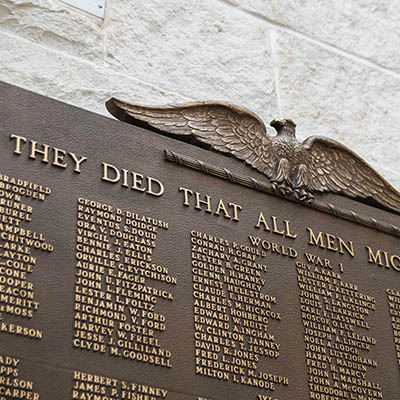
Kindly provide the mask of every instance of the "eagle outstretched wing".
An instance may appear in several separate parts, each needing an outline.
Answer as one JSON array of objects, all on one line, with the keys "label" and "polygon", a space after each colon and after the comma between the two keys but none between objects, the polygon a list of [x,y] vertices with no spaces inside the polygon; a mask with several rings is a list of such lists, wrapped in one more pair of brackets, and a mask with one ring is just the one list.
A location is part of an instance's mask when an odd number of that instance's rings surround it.
[{"label": "eagle outstretched wing", "polygon": [[340,143],[328,138],[316,136],[312,136],[304,141],[303,145],[309,154],[309,161],[308,166],[310,173],[308,185],[310,189],[324,192],[328,191],[336,193],[341,193],[353,198],[357,198],[369,200],[380,204],[398,212],[400,209],[400,193],[395,189],[369,165],[362,159],[348,148]]},{"label": "eagle outstretched wing", "polygon": [[217,102],[201,102],[176,105],[153,107],[131,104],[127,102],[112,98],[106,104],[109,111],[118,119],[138,125],[151,128],[181,136],[190,135],[196,140],[209,146],[216,151],[231,154],[244,161],[259,171],[270,177],[273,171],[274,163],[271,140],[267,133],[265,124],[261,119],[251,112],[227,103]]}]

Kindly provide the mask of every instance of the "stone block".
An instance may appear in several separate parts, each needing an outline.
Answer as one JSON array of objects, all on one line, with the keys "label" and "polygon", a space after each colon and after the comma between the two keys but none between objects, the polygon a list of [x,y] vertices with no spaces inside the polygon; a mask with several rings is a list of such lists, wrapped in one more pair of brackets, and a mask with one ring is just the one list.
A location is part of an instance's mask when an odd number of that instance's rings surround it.
[{"label": "stone block", "polygon": [[43,0],[2,0],[0,3],[0,29],[54,50],[64,52],[73,56],[90,60],[101,62],[103,58],[103,42],[104,40],[102,26],[103,20],[75,9],[59,1]]},{"label": "stone block", "polygon": [[275,23],[289,27],[294,30],[301,32],[313,39],[324,42],[353,54],[366,58],[376,63],[400,72],[400,54],[398,50],[400,39],[399,19],[400,11],[400,2],[393,0],[386,1],[366,0],[357,0],[353,1],[343,0],[328,1],[324,0],[303,0],[299,1],[285,0],[225,0],[229,3],[258,14]]},{"label": "stone block", "polygon": [[182,102],[188,99],[178,95],[138,81],[130,77],[110,71],[101,66],[59,53],[54,52],[25,40],[0,32],[0,80],[16,85],[94,112],[110,116],[104,105],[105,101],[113,96],[125,99],[130,97],[134,94],[136,101],[144,103],[152,99],[155,103],[170,102]]},{"label": "stone block", "polygon": [[[337,140],[348,146],[375,167],[383,167],[390,170],[398,171],[398,154],[400,154],[400,143],[398,139],[400,123],[399,105],[400,79],[348,59],[302,40],[291,34],[280,32],[278,39],[280,66],[280,84],[283,113],[286,118],[292,118],[298,125],[298,137],[303,139],[312,135],[323,135]],[[398,178],[394,183],[400,188]]]},{"label": "stone block", "polygon": [[[154,0],[134,3],[130,0],[121,0],[116,4],[111,3],[107,13],[108,20],[105,25],[106,43],[106,62],[117,70],[147,82],[151,82],[172,91],[180,93],[195,100],[223,100],[247,107],[268,120],[278,115],[276,96],[273,77],[269,31],[267,24],[232,8],[214,1],[183,0],[178,2],[171,0]],[[148,98],[146,103],[154,105],[154,99]],[[130,97],[132,101],[137,101],[134,92]]]}]

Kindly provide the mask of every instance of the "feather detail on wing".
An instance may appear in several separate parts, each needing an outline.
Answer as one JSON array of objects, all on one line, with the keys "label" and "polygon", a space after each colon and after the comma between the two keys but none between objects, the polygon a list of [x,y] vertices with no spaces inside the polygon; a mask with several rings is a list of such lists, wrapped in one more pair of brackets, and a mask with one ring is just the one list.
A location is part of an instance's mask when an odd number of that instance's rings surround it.
[{"label": "feather detail on wing", "polygon": [[311,190],[323,191],[329,191],[337,193],[342,193],[353,198],[358,198],[369,199],[385,207],[400,212],[400,193],[394,188],[370,166],[361,158],[345,146],[340,143],[328,138],[313,136],[304,141],[303,144],[309,154],[309,160],[310,180],[308,185]]},{"label": "feather detail on wing", "polygon": [[231,154],[244,161],[267,176],[271,176],[274,164],[272,155],[271,140],[267,133],[265,125],[261,119],[251,112],[227,103],[217,102],[203,102],[155,107],[151,107],[132,104],[112,98],[107,103],[107,108],[117,119],[141,126],[149,126],[161,131],[179,135],[191,136],[202,143],[209,145],[213,149],[220,152]]}]

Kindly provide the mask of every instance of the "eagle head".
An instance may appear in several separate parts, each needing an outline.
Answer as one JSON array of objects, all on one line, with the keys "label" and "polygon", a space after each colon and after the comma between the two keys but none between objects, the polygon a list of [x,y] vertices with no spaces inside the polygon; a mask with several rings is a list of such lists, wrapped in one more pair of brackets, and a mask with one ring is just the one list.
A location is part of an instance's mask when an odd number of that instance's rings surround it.
[{"label": "eagle head", "polygon": [[295,127],[296,129],[296,124],[290,119],[285,119],[281,120],[275,120],[271,121],[270,126],[274,127],[276,130],[278,135],[282,135],[294,137],[296,136]]}]

